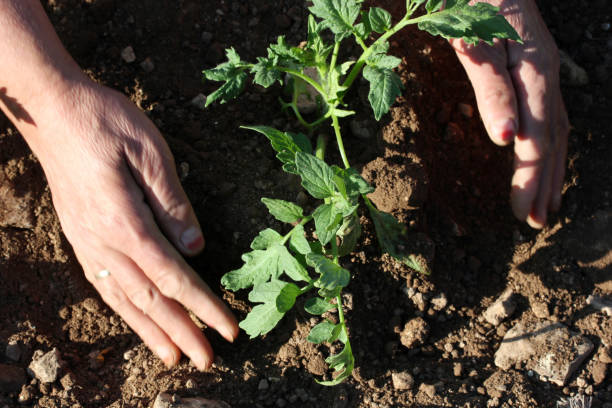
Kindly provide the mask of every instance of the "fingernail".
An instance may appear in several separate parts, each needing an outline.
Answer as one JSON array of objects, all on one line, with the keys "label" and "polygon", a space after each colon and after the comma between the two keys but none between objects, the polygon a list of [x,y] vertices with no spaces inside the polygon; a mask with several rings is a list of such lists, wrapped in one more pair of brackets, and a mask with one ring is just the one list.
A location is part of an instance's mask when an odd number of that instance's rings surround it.
[{"label": "fingernail", "polygon": [[219,332],[222,336],[223,337],[230,342],[234,343],[232,342],[236,339],[235,338],[231,329],[225,326],[221,326],[218,330]]},{"label": "fingernail", "polygon": [[493,131],[494,135],[500,139],[505,143],[511,142],[517,133],[517,125],[513,119],[508,119],[498,123],[493,126]]},{"label": "fingernail", "polygon": [[184,247],[189,250],[192,251],[199,249],[202,245],[204,241],[203,236],[199,229],[199,228],[192,226],[185,230],[181,236],[181,241]]},{"label": "fingernail", "polygon": [[198,370],[203,371],[207,370],[209,365],[209,360],[205,357],[202,355],[198,353],[196,353],[192,358],[191,360]]},{"label": "fingernail", "polygon": [[156,352],[159,358],[163,361],[166,366],[171,367],[176,363],[176,356],[174,352],[170,349],[166,347],[159,347]]}]

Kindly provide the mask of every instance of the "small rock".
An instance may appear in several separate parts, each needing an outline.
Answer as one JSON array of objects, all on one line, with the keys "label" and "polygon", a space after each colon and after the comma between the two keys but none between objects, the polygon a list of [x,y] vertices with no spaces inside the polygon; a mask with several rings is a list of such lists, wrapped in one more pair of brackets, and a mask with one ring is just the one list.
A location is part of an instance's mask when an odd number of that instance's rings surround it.
[{"label": "small rock", "polygon": [[9,342],[6,347],[5,354],[8,359],[13,361],[15,362],[19,361],[22,353],[21,349],[18,343],[13,341],[14,342]]},{"label": "small rock", "polygon": [[190,166],[188,162],[181,162],[179,165],[178,172],[179,178],[182,182],[183,181],[188,177],[190,170]]},{"label": "small rock", "polygon": [[570,58],[568,54],[561,50],[560,49],[559,54],[560,58],[561,74],[568,84],[572,86],[584,86],[589,84],[589,78],[587,72]]},{"label": "small rock", "polygon": [[149,57],[147,57],[140,63],[140,67],[146,72],[149,73],[153,71],[155,67],[153,60]]},{"label": "small rock", "polygon": [[419,311],[423,311],[426,309],[427,305],[427,301],[424,295],[420,292],[416,292],[411,298],[413,302]]},{"label": "small rock", "polygon": [[392,372],[392,381],[393,387],[397,390],[408,390],[413,388],[415,382],[413,376],[409,373],[405,371],[400,372]]},{"label": "small rock", "polygon": [[263,391],[269,389],[269,382],[265,379],[261,379],[258,385],[258,389],[259,391]]},{"label": "small rock", "polygon": [[429,334],[429,326],[425,320],[422,317],[418,317],[411,320],[405,324],[404,328],[400,334],[400,340],[403,345],[408,348],[416,347],[424,344]]},{"label": "small rock", "polygon": [[425,394],[431,399],[433,399],[436,395],[436,387],[432,384],[428,384],[422,383],[419,387],[419,392],[423,392]]},{"label": "small rock", "polygon": [[31,402],[34,397],[35,393],[35,388],[31,385],[24,385],[22,388],[20,393],[18,397],[18,402],[23,405],[28,404]]},{"label": "small rock", "polygon": [[570,331],[567,327],[559,323],[548,321],[541,321],[533,323],[518,323],[506,333],[500,347],[495,354],[495,365],[505,370],[517,364],[521,364],[527,369],[531,369],[544,378],[558,385],[563,386],[592,350],[594,345],[582,335]]},{"label": "small rock", "polygon": [[132,63],[136,60],[136,56],[134,50],[131,46],[126,46],[121,52],[121,56],[123,60],[127,63]]},{"label": "small rock", "polygon": [[197,95],[190,101],[191,105],[199,109],[204,110],[206,106],[207,96],[201,93]]},{"label": "small rock", "polygon": [[430,301],[430,302],[433,306],[434,310],[439,311],[445,309],[448,304],[448,299],[447,299],[445,294],[444,293],[440,293],[433,297]]},{"label": "small rock", "polygon": [[193,398],[180,398],[176,395],[172,395],[168,393],[162,392],[156,398],[152,408],[231,408],[230,405],[222,401],[206,399],[201,397]]},{"label": "small rock", "polygon": [[60,379],[60,383],[64,389],[64,390],[69,391],[73,388],[76,383],[76,379],[73,373],[68,373]]},{"label": "small rock", "polygon": [[453,364],[453,373],[455,377],[461,377],[463,372],[463,366],[461,362],[457,362]]},{"label": "small rock", "polygon": [[125,361],[129,361],[133,359],[136,355],[136,352],[133,350],[129,350],[125,352],[124,351],[123,358]]},{"label": "small rock", "polygon": [[516,304],[513,298],[514,294],[512,290],[508,289],[484,312],[483,316],[485,320],[489,323],[494,326],[498,326],[501,322],[507,318],[514,312],[516,308]]},{"label": "small rock", "polygon": [[62,363],[60,354],[56,347],[52,349],[52,350],[44,354],[40,351],[37,350],[34,354],[32,360],[28,368],[41,383],[50,383],[55,382],[61,370],[61,363]]},{"label": "small rock", "polygon": [[468,118],[472,118],[474,113],[474,108],[472,105],[465,103],[458,103],[457,107],[459,111],[464,117]]},{"label": "small rock", "polygon": [[612,347],[601,347],[599,352],[598,359],[600,362],[608,364],[612,364]]},{"label": "small rock", "polygon": [[612,302],[608,299],[595,295],[589,295],[586,301],[588,305],[600,311],[609,316],[612,316]]},{"label": "small rock", "polygon": [[592,369],[591,373],[593,380],[595,386],[602,384],[605,380],[607,372],[607,364],[600,362],[595,362]]},{"label": "small rock", "polygon": [[20,367],[9,365],[4,364],[0,364],[0,393],[10,393],[19,391],[26,382],[26,378],[24,370]]},{"label": "small rock", "polygon": [[532,302],[531,303],[531,308],[535,316],[541,319],[545,319],[549,317],[550,317],[550,313],[548,305],[544,302],[543,301],[536,300]]}]

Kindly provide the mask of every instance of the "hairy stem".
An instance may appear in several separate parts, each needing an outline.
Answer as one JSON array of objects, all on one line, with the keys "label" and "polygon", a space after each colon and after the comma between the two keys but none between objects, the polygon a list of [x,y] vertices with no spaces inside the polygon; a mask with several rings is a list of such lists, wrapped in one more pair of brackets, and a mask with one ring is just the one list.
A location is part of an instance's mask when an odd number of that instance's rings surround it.
[{"label": "hairy stem", "polygon": [[332,122],[332,126],[334,129],[337,145],[344,165],[347,170],[350,166],[346,154],[344,146],[340,128],[338,120],[338,117],[332,114],[331,116]]}]

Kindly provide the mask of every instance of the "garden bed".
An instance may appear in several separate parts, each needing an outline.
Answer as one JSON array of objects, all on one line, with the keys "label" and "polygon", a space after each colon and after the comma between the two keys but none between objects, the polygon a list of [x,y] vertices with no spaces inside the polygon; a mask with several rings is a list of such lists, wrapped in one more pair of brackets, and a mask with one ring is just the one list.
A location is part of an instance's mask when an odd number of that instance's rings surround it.
[{"label": "garden bed", "polygon": [[[234,407],[274,406],[345,407],[486,407],[553,407],[561,398],[580,393],[594,396],[595,406],[611,407],[612,393],[607,355],[612,347],[612,317],[585,304],[589,294],[612,295],[612,146],[610,133],[612,49],[611,14],[605,1],[594,2],[587,8],[545,0],[538,3],[561,48],[590,75],[590,84],[578,84],[565,74],[562,85],[572,125],[563,207],[543,231],[533,231],[513,218],[508,201],[513,150],[495,147],[488,139],[478,115],[471,86],[446,41],[410,28],[392,39],[392,53],[404,59],[398,70],[405,86],[403,95],[382,122],[370,121],[366,86],[361,83],[350,97],[364,115],[342,121],[351,164],[378,188],[372,199],[406,223],[416,238],[435,244],[431,276],[419,275],[380,252],[368,217],[361,217],[365,238],[343,264],[354,276],[345,291],[348,324],[356,361],[355,373],[344,384],[331,388],[318,385],[313,380],[327,374],[324,359],[330,350],[303,341],[312,324],[310,316],[297,307],[266,337],[250,341],[243,333],[232,346],[213,333],[207,333],[219,358],[211,371],[200,374],[184,358],[177,368],[166,369],[117,316],[108,309],[85,279],[59,226],[42,171],[18,133],[4,118],[0,119],[0,320],[0,387],[0,407],[16,405],[20,394],[28,405],[44,407],[108,406],[149,407],[160,392],[222,400]],[[286,34],[289,43],[298,44],[306,31],[304,1],[181,0],[170,4],[153,0],[49,0],[46,8],[67,48],[93,79],[126,93],[157,124],[173,150],[181,178],[207,236],[207,250],[189,262],[242,319],[249,310],[245,293],[222,292],[219,282],[223,273],[240,266],[240,256],[258,231],[274,223],[259,197],[301,200],[300,181],[284,173],[264,137],[242,129],[238,125],[274,124],[279,129],[298,127],[276,107],[281,90],[248,85],[245,94],[234,102],[202,111],[191,101],[214,90],[215,83],[202,84],[201,71],[222,61],[224,48],[232,46],[247,60],[254,60],[277,35]],[[495,354],[507,332],[516,324],[535,320],[559,322],[590,341],[595,346],[564,386],[546,382],[525,361],[504,371],[495,366]],[[58,380],[46,386],[16,373],[28,366],[35,350],[48,351],[57,347],[64,365]],[[485,310],[509,287],[517,308],[501,324],[491,324],[482,317]],[[408,348],[404,325],[417,326],[423,320],[430,329]],[[137,59],[129,64],[121,54],[130,45]],[[4,375],[20,384],[12,388],[2,381]],[[3,352],[9,343],[20,355]],[[402,2],[380,0],[384,8]],[[338,155],[330,146],[330,159]]]}]

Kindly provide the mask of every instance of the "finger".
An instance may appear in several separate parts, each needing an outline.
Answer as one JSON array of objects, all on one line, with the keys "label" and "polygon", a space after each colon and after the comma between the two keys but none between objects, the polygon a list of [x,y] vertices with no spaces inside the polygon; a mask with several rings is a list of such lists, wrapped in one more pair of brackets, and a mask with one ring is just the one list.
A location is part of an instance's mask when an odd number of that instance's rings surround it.
[{"label": "finger", "polygon": [[[533,228],[542,228],[545,221],[539,213],[533,213],[533,217],[528,217],[532,211],[535,200],[540,188],[543,168],[546,161],[549,147],[549,124],[550,118],[547,109],[550,104],[550,97],[545,76],[536,69],[532,63],[524,61],[510,71],[517,94],[520,119],[519,131],[515,141],[515,169],[512,181],[511,201],[514,213],[518,219],[528,221]],[[544,174],[545,178],[550,175]]]},{"label": "finger", "polygon": [[120,286],[119,297],[111,291],[113,298],[109,299],[110,306],[129,308],[137,309],[141,315],[149,318],[168,336],[171,341],[191,359],[198,369],[203,370],[207,369],[213,361],[213,351],[208,341],[183,308],[173,300],[163,296],[155,285],[150,281],[136,264],[122,253],[109,249],[105,254],[105,267],[111,272],[110,279],[106,278],[94,281],[104,283],[116,281],[115,285]]},{"label": "finger", "polygon": [[163,296],[175,300],[195,313],[204,323],[216,330],[227,340],[231,342],[238,336],[238,324],[228,308],[209,288],[161,233],[150,209],[142,200],[139,187],[132,178],[128,177],[121,180],[121,188],[132,193],[116,197],[113,205],[120,210],[112,212],[121,216],[110,218],[109,230],[122,232],[112,244],[116,252],[126,254],[153,284]]},{"label": "finger", "polygon": [[558,138],[558,145],[557,156],[555,162],[555,166],[552,183],[552,196],[550,210],[553,211],[559,211],[561,204],[561,199],[563,184],[565,176],[569,129],[570,129],[568,117],[560,91],[559,92],[559,118],[557,134]]},{"label": "finger", "polygon": [[101,265],[84,260],[86,259],[78,254],[76,255],[83,268],[86,277],[99,293],[104,301],[118,314],[159,358],[169,367],[173,366],[179,361],[180,352],[172,341],[160,327],[131,303],[112,275],[102,278],[96,277],[96,274],[105,269]]},{"label": "finger", "polygon": [[452,40],[451,42],[457,53],[458,58],[462,64],[473,86],[478,106],[483,122],[492,141],[499,145],[506,145],[512,142],[518,130],[518,119],[517,104],[514,87],[508,71],[505,42],[497,41],[493,47],[486,44],[481,44],[477,46],[468,46],[461,40]]},{"label": "finger", "polygon": [[[144,131],[155,136],[156,143],[149,146],[128,146],[126,152],[127,159],[131,171],[135,176],[138,183],[144,192],[147,201],[155,216],[157,223],[173,245],[186,255],[195,255],[204,248],[205,242],[201,229],[194,211],[181,185],[176,171],[174,159],[168,147],[159,133],[152,123],[147,122],[148,128]],[[146,140],[152,140],[149,136]]]}]

